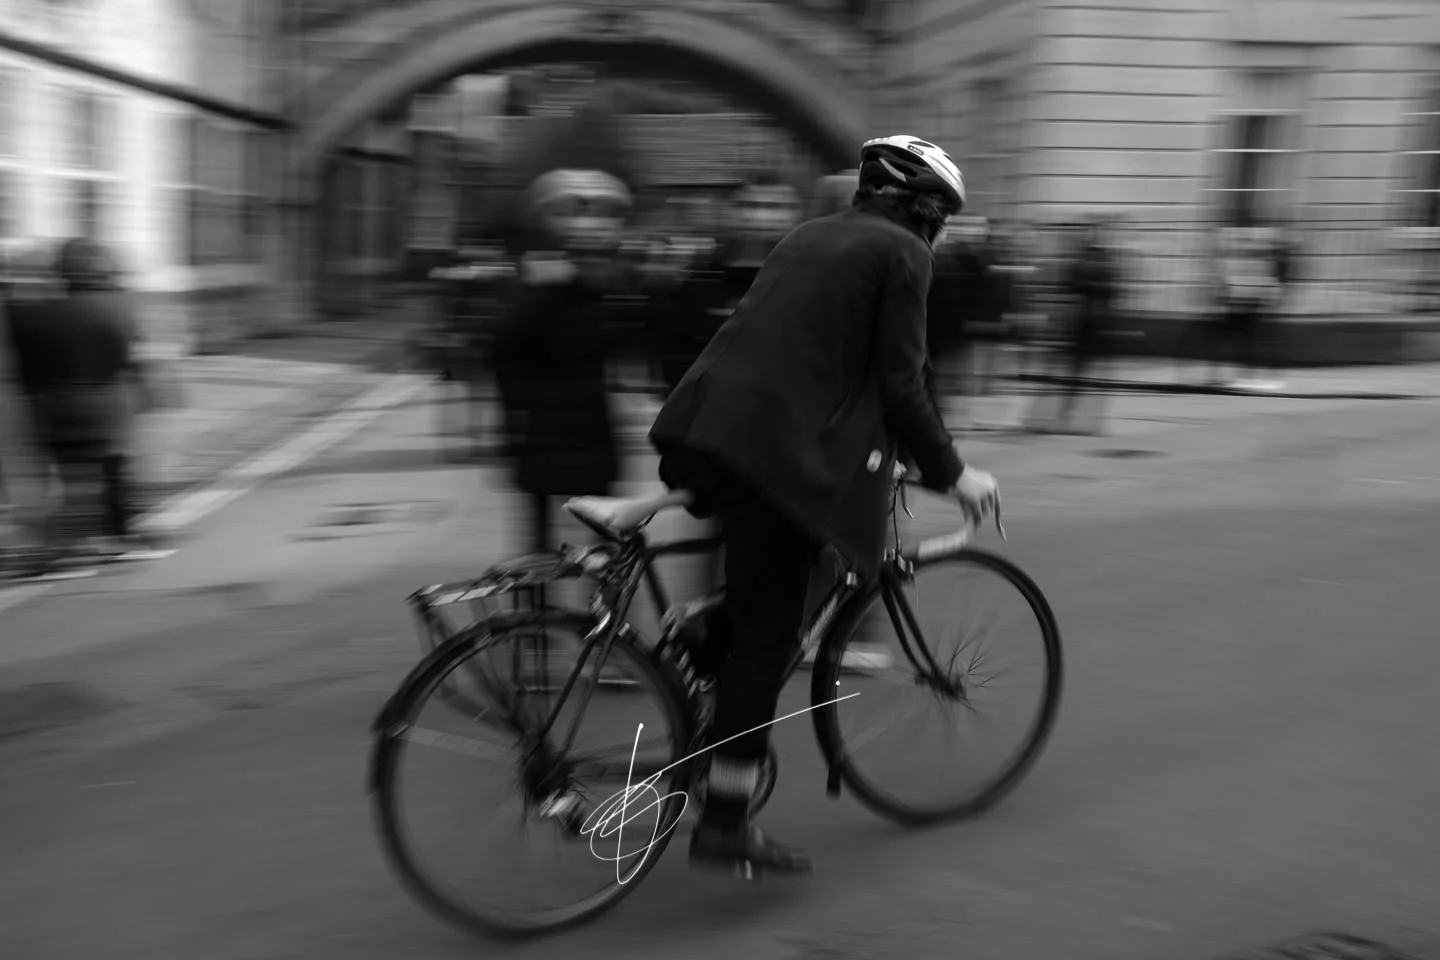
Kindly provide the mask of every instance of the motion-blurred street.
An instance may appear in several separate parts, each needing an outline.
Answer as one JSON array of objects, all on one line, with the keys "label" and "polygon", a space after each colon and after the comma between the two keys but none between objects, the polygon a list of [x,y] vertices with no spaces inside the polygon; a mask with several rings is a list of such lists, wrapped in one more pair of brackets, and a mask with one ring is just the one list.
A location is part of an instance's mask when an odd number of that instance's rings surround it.
[{"label": "motion-blurred street", "polygon": [[[8,906],[0,955],[21,958],[338,958],[445,957],[838,958],[1204,958],[1317,928],[1425,938],[1439,932],[1440,782],[1430,741],[1440,719],[1432,687],[1440,662],[1435,642],[1440,424],[1433,401],[1113,395],[1108,438],[976,434],[964,442],[970,459],[1002,477],[1009,542],[983,540],[1031,570],[1055,603],[1066,642],[1068,681],[1058,730],[1036,770],[1011,799],[982,821],[911,833],[881,822],[848,797],[830,803],[807,721],[780,727],[781,782],[764,822],[817,857],[810,881],[746,886],[687,871],[682,836],[646,884],[614,912],[583,930],[526,946],[480,944],[443,926],[409,900],[382,862],[363,789],[369,720],[419,653],[402,600],[420,584],[463,577],[520,548],[520,515],[501,468],[459,464],[447,455],[428,387],[347,441],[198,522],[173,558],[58,587],[0,612],[0,896]],[[913,501],[917,531],[956,523],[940,501]],[[635,442],[628,490],[648,488],[654,465]],[[627,417],[638,442],[647,408],[637,403]]]}]

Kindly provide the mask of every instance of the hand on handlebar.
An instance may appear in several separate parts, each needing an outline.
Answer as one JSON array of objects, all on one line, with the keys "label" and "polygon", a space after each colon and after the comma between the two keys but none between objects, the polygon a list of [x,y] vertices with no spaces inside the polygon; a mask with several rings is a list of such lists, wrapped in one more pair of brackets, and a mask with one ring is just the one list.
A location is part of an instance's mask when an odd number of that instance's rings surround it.
[{"label": "hand on handlebar", "polygon": [[951,492],[959,503],[968,523],[977,529],[989,513],[994,509],[999,524],[999,496],[998,483],[994,476],[986,471],[967,466]]},{"label": "hand on handlebar", "polygon": [[[968,526],[973,532],[977,531],[987,515],[993,510],[997,530],[1003,540],[1007,539],[1001,516],[1001,499],[996,478],[987,471],[967,467],[951,492],[960,505]],[[897,461],[894,467],[894,476],[897,482],[910,481],[914,479],[904,464]]]}]

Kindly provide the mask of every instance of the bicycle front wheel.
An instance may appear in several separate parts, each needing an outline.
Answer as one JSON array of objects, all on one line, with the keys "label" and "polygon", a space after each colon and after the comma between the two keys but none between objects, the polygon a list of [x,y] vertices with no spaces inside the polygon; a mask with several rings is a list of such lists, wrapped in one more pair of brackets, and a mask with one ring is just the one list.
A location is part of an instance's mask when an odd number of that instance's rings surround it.
[{"label": "bicycle front wheel", "polygon": [[[549,609],[492,618],[439,648],[390,705],[373,756],[374,798],[384,849],[403,882],[420,901],[451,923],[490,936],[524,936],[558,929],[583,921],[614,905],[640,881],[660,857],[688,803],[690,721],[675,681],[625,634],[615,637],[605,665],[596,646],[563,703],[559,699],[594,621],[585,614]],[[636,684],[619,692],[594,680],[606,665],[620,665]],[[559,703],[559,715],[548,733],[540,734]]]},{"label": "bicycle front wheel", "polygon": [[[1010,792],[1031,768],[1054,725],[1062,686],[1062,654],[1056,620],[1040,588],[1014,564],[991,553],[971,549],[919,564],[895,593],[879,583],[846,611],[822,644],[812,677],[812,702],[830,704],[816,711],[815,724],[821,747],[844,781],[869,808],[900,823],[917,824],[981,814]],[[864,645],[866,669],[841,669],[847,646]]]}]

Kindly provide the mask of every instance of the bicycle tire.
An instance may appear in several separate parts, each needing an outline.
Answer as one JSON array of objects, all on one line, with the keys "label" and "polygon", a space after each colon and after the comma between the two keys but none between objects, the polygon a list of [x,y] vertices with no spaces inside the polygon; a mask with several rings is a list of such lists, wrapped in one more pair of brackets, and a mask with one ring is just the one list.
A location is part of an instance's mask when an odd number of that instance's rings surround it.
[{"label": "bicycle tire", "polygon": [[[471,657],[520,630],[544,623],[585,630],[594,624],[594,617],[574,611],[551,608],[503,614],[478,623],[440,646],[413,669],[376,718],[371,756],[370,791],[385,855],[409,893],[435,915],[457,927],[492,939],[521,939],[572,928],[612,908],[637,887],[662,856],[686,808],[685,802],[669,801],[663,813],[661,836],[625,883],[617,882],[577,904],[527,916],[473,910],[457,903],[429,881],[406,842],[397,778],[405,742],[404,728],[449,675]],[[637,668],[651,687],[676,737],[671,763],[678,763],[693,736],[689,711],[678,674],[622,633],[613,643],[632,652],[626,665]],[[679,764],[668,790],[690,790],[691,764]]]},{"label": "bicycle tire", "polygon": [[869,809],[900,824],[913,826],[977,816],[989,810],[1016,787],[1037,760],[1054,728],[1063,687],[1063,658],[1059,628],[1047,598],[1034,580],[1013,562],[990,552],[968,547],[958,553],[915,562],[915,572],[958,563],[973,564],[998,574],[1020,592],[1040,626],[1045,653],[1046,677],[1039,710],[1019,752],[986,789],[964,802],[928,810],[898,804],[859,771],[844,745],[839,704],[832,702],[841,676],[841,659],[845,648],[874,604],[881,599],[881,585],[877,582],[848,603],[821,643],[812,675],[811,702],[820,707],[814,711],[814,727],[823,756],[844,782]]}]

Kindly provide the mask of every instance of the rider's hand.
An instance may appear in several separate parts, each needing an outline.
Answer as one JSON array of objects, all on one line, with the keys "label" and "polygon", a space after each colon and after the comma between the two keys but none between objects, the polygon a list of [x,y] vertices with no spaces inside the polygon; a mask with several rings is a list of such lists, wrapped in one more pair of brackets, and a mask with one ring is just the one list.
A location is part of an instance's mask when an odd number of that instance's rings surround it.
[{"label": "rider's hand", "polygon": [[998,483],[993,475],[988,472],[967,465],[952,491],[969,523],[977,528],[988,513],[994,508],[998,495]]}]

